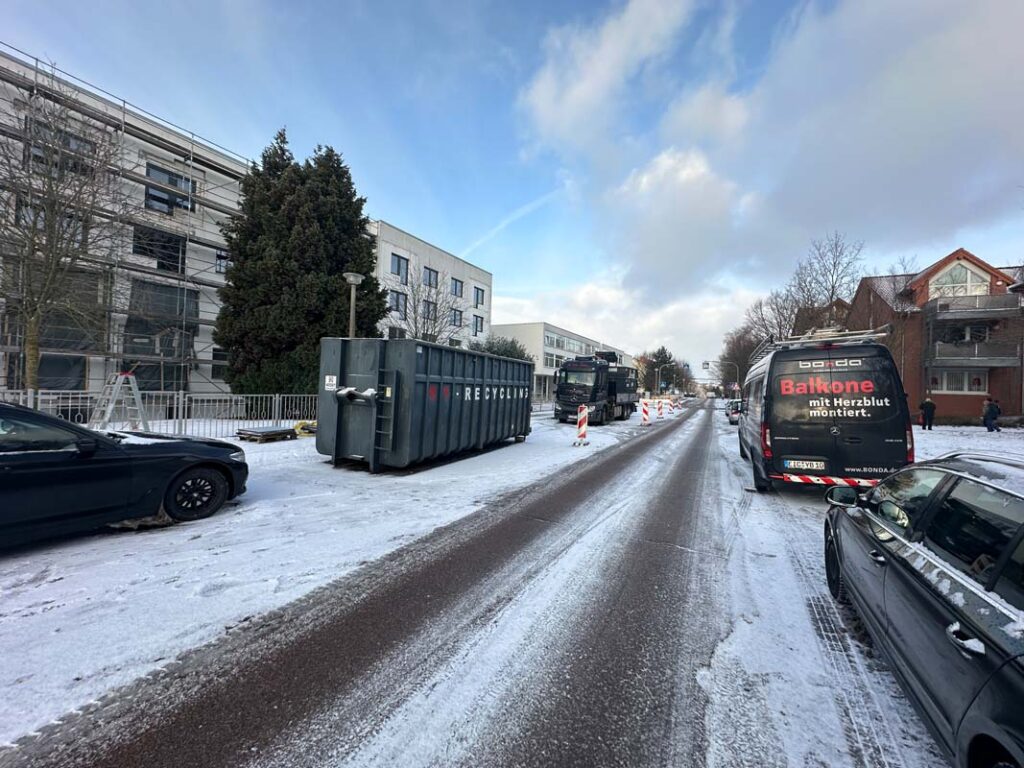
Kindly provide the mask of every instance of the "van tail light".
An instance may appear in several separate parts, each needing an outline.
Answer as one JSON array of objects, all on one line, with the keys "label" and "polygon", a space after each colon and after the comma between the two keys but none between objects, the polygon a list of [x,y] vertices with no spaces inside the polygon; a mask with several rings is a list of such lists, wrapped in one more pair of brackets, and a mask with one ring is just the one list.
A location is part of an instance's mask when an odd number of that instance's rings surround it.
[{"label": "van tail light", "polygon": [[770,428],[767,422],[762,422],[760,428],[761,447],[764,458],[769,459],[773,457],[771,442]]},{"label": "van tail light", "polygon": [[906,429],[907,464],[911,464],[915,462],[915,451],[912,427],[911,423],[908,421]]}]

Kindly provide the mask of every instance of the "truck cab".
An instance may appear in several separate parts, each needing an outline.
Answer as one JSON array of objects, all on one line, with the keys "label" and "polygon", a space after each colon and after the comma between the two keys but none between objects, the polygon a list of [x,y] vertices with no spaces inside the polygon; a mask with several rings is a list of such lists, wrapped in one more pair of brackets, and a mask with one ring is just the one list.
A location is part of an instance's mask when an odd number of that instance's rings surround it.
[{"label": "truck cab", "polygon": [[561,423],[576,419],[579,405],[587,405],[590,424],[602,424],[611,419],[622,420],[628,419],[636,410],[637,396],[637,373],[635,369],[619,364],[618,354],[611,352],[599,352],[592,356],[577,357],[563,363],[557,374],[555,416]]}]

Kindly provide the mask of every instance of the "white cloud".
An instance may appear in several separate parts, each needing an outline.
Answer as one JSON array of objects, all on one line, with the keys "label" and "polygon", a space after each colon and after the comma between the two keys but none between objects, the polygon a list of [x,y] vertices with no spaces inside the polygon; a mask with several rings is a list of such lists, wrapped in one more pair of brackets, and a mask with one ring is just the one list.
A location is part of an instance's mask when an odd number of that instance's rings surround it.
[{"label": "white cloud", "polygon": [[[685,316],[714,317],[703,326],[735,316],[745,291],[766,291],[785,281],[811,238],[836,228],[864,242],[876,258],[914,248],[926,262],[945,254],[958,235],[1023,219],[1021,186],[1024,182],[1024,59],[1017,39],[1024,26],[1024,4],[1016,0],[964,3],[957,0],[843,0],[827,11],[810,2],[785,21],[755,82],[734,83],[736,56],[730,55],[736,5],[729,6],[699,37],[693,52],[711,60],[703,75],[684,82],[663,103],[647,134],[624,141],[618,131],[624,94],[637,87],[645,68],[655,68],[673,52],[688,18],[689,7],[659,26],[657,19],[642,25],[637,14],[652,7],[635,1],[594,29],[559,29],[548,41],[547,60],[522,96],[536,130],[589,185],[581,195],[593,208],[597,241],[606,246],[627,296],[609,295],[607,301],[628,301],[634,328],[656,335]],[[541,308],[570,313],[570,319],[616,322],[614,315],[592,306],[584,313],[557,301]],[[715,314],[715,287],[744,285],[744,290],[723,290],[721,314]],[[683,355],[687,344],[705,344],[695,333],[679,335]],[[609,178],[608,168],[628,169]]]},{"label": "white cloud", "polygon": [[722,82],[711,82],[685,94],[669,108],[662,122],[661,130],[666,140],[708,145],[715,145],[733,142],[741,137],[749,119],[749,112],[746,99],[738,95],[729,93]]},{"label": "white cloud", "polygon": [[577,150],[601,151],[610,138],[609,133],[615,122],[615,109],[629,82],[644,66],[670,49],[678,32],[690,17],[691,5],[689,1],[663,2],[659,0],[629,0],[624,7],[594,28],[571,26],[552,30],[545,41],[546,61],[521,95],[521,100],[541,141],[574,154]]},{"label": "white cloud", "polygon": [[608,272],[576,287],[537,291],[526,297],[494,296],[493,321],[498,324],[505,323],[546,321],[633,353],[664,345],[692,363],[718,356],[722,335],[737,324],[745,307],[757,297],[756,291],[743,287],[727,288],[720,286],[686,298],[662,303],[653,302],[637,289],[629,287],[627,276]]}]

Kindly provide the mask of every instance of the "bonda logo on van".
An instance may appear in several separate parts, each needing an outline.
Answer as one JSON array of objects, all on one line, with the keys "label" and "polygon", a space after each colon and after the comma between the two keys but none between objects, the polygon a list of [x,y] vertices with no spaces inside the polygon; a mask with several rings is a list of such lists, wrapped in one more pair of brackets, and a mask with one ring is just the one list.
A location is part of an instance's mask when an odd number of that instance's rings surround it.
[{"label": "bonda logo on van", "polygon": [[817,369],[862,367],[864,360],[857,358],[851,359],[824,360],[804,361],[798,361],[800,369]]}]

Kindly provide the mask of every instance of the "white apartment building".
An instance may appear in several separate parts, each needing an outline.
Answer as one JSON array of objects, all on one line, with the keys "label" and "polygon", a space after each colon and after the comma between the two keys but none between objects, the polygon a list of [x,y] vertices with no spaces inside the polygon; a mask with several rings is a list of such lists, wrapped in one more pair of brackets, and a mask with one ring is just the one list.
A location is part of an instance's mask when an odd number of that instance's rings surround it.
[{"label": "white apartment building", "polygon": [[[129,201],[117,213],[116,246],[79,263],[75,282],[82,304],[95,319],[85,328],[69,314],[45,321],[41,340],[40,389],[97,390],[111,373],[131,369],[143,390],[228,391],[222,379],[224,355],[213,345],[213,329],[220,307],[218,292],[229,260],[220,225],[239,208],[239,180],[248,171],[246,159],[147,113],[80,80],[3,48],[0,52],[0,141],[24,146],[26,166],[42,154],[34,144],[40,128],[28,129],[27,109],[31,99],[68,102],[83,135],[108,137],[117,143],[119,200]],[[24,333],[13,307],[18,300],[18,286],[7,274],[0,284],[0,390],[24,387]],[[76,136],[74,129],[60,128],[60,140],[87,158],[91,142]],[[0,186],[0,195],[16,195],[9,184]],[[28,207],[18,198],[18,211]],[[0,268],[5,257],[0,247]]]},{"label": "white apartment building", "polygon": [[381,330],[386,338],[402,338],[413,335],[415,323],[411,313],[442,315],[436,324],[427,323],[429,333],[424,335],[438,336],[436,341],[454,346],[464,346],[471,340],[483,341],[490,332],[493,277],[491,273],[384,221],[372,221],[369,229],[376,239],[377,257],[376,276],[382,287],[388,291],[390,312],[381,323]]},{"label": "white apartment building", "polygon": [[619,354],[622,365],[635,367],[634,358],[624,351],[615,347],[545,322],[526,323],[492,325],[491,332],[496,336],[512,338],[522,343],[535,362],[534,399],[543,402],[553,400],[555,390],[555,374],[563,362],[574,357],[592,355],[597,351],[613,351]]}]

